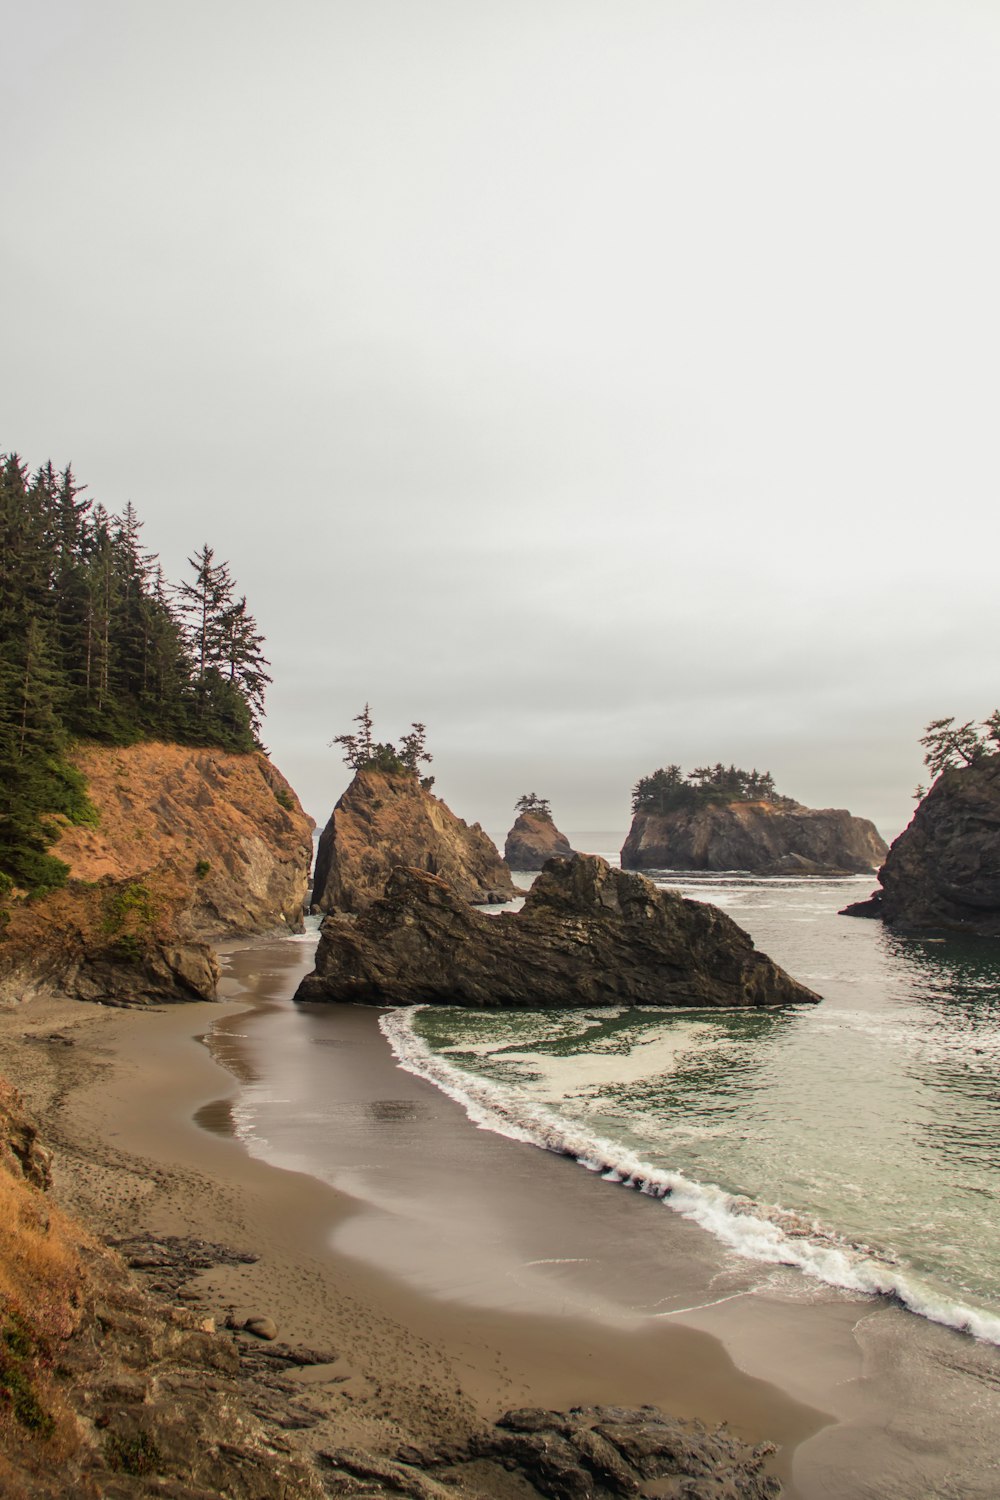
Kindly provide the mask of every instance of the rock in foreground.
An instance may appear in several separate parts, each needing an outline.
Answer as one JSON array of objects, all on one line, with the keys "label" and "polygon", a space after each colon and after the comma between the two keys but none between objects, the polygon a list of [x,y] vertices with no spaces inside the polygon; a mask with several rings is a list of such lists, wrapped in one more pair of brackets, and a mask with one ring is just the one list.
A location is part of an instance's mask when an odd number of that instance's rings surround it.
[{"label": "rock in foreground", "polygon": [[503,859],[512,870],[527,871],[539,871],[550,857],[572,857],[574,853],[565,835],[560,832],[549,815],[533,810],[520,812],[506,839]]},{"label": "rock in foreground", "polygon": [[951,931],[982,936],[1000,936],[1000,756],[992,756],[970,766],[945,770],[918,807],[910,824],[892,845],[879,875],[882,887],[870,900],[845,908],[845,914],[877,917],[900,932]]},{"label": "rock in foreground", "polygon": [[505,902],[517,894],[506,865],[502,862],[492,841],[477,823],[469,827],[410,772],[388,772],[368,767],[361,769],[337,803],[319,841],[314,879],[313,906],[321,911],[362,912],[383,893],[395,866],[411,866],[446,880],[465,900],[476,903]]},{"label": "rock in foreground", "polygon": [[442,880],[410,867],[394,870],[384,896],[358,918],[328,917],[322,928],[315,969],[300,985],[296,1000],[402,1005],[426,1002],[481,1007],[573,1007],[620,1004],[671,1006],[756,1006],[818,1001],[818,997],[756,951],[750,937],[718,908],[659,890],[644,877],[615,871],[599,856],[581,855],[572,860],[550,860],[530,891],[522,911],[491,916],[475,911]]},{"label": "rock in foreground", "polygon": [[811,809],[784,800],[780,803],[760,802],[707,803],[698,807],[683,807],[661,814],[638,812],[620,854],[623,869],[739,870],[768,875],[844,875],[876,870],[888,851],[874,824],[840,809]]}]

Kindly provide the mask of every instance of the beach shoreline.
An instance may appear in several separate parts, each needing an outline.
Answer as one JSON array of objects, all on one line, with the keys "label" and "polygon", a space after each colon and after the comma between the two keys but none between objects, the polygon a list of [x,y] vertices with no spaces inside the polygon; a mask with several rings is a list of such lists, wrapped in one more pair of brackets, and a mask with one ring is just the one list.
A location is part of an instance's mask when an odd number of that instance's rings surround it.
[{"label": "beach shoreline", "polygon": [[[110,1009],[55,999],[31,1001],[0,1014],[0,1070],[21,1090],[54,1151],[54,1182],[59,1201],[104,1237],[193,1235],[259,1256],[253,1264],[214,1267],[197,1278],[198,1309],[222,1321],[263,1313],[277,1322],[282,1339],[335,1348],[340,1356],[333,1383],[323,1388],[330,1429],[343,1441],[390,1453],[404,1443],[454,1442],[511,1407],[652,1403],[676,1415],[728,1422],[741,1438],[781,1444],[772,1466],[789,1492],[790,1458],[796,1444],[822,1425],[825,1417],[738,1371],[714,1336],[682,1327],[600,1328],[579,1317],[472,1308],[424,1294],[330,1246],[339,1229],[358,1214],[358,1204],[311,1177],[256,1161],[225,1128],[205,1129],[194,1120],[239,1089],[199,1039],[211,1028],[251,1029],[259,1007],[231,997],[222,1002],[151,1011]],[[385,1069],[396,1071],[386,1046]]]},{"label": "beach shoreline", "polygon": [[[710,1258],[711,1237],[641,1195],[595,1181],[571,1161],[472,1128],[458,1104],[396,1066],[373,1011],[344,1007],[291,1007],[290,997],[309,956],[308,942],[285,940],[224,947],[224,1002],[155,1010],[113,1010],[61,1000],[34,1001],[0,1014],[0,1069],[21,1089],[55,1151],[56,1194],[102,1235],[196,1235],[258,1256],[253,1264],[215,1266],[197,1278],[198,1308],[222,1321],[261,1314],[274,1318],[282,1339],[335,1349],[339,1357],[316,1396],[326,1415],[318,1431],[377,1452],[456,1441],[510,1407],[651,1403],[675,1415],[728,1422],[740,1438],[780,1445],[770,1465],[790,1497],[988,1494],[996,1353],[928,1324],[882,1301],[831,1294],[783,1304],[752,1290],[685,1305],[683,1277],[664,1317],[628,1308],[601,1258],[609,1244],[654,1245],[659,1276],[666,1258],[687,1271]],[[246,1145],[235,1135],[233,1115],[256,1086],[281,1089],[281,1048],[305,1042],[342,1094],[357,1091],[340,1116],[345,1161],[365,1142],[365,1170],[349,1192],[282,1164],[280,1141]],[[397,1157],[400,1122],[409,1138],[414,1120],[439,1132],[412,1192],[438,1241],[413,1236],[414,1215],[392,1201],[375,1147]],[[448,1240],[456,1215],[440,1184],[454,1178],[449,1151],[472,1167],[461,1186],[464,1221],[489,1230],[488,1211],[498,1214],[494,1264],[485,1257],[475,1285],[453,1279],[469,1247]],[[529,1242],[547,1212],[546,1240],[559,1250],[588,1236],[589,1265],[537,1265]],[[966,1451],[964,1489],[949,1486],[960,1449]],[[971,1393],[982,1408],[971,1430],[965,1407]],[[917,1390],[918,1380],[939,1382],[937,1391]]]}]

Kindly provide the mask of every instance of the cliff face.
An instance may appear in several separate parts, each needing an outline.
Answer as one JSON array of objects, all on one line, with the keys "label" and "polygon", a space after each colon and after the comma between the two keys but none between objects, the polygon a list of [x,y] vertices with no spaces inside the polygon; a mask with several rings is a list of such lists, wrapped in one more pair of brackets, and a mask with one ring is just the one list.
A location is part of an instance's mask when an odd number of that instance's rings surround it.
[{"label": "cliff face", "polygon": [[944,771],[918,807],[908,828],[895,840],[879,873],[882,888],[869,902],[857,903],[847,914],[878,916],[899,931],[951,930],[986,936],[1000,936],[1000,756],[994,756],[977,765]]},{"label": "cliff face", "polygon": [[311,820],[304,814],[292,789],[265,756],[144,742],[127,748],[88,746],[72,757],[87,779],[89,795],[101,814],[98,828],[65,827],[52,852],[70,865],[71,878],[80,880],[127,879],[155,868],[168,869],[188,886],[190,901],[180,918],[180,934],[189,939],[264,932],[281,927],[300,932],[311,858]]},{"label": "cliff face", "polygon": [[128,748],[85,746],[73,759],[87,778],[89,795],[100,816],[97,827],[63,826],[53,852],[70,866],[70,884],[42,899],[10,905],[0,950],[0,1003],[16,1001],[37,990],[57,990],[76,998],[118,1005],[214,998],[220,969],[205,938],[258,933],[278,928],[300,931],[311,856],[311,824],[285,781],[263,756],[145,742]]},{"label": "cliff face", "polygon": [[872,822],[838,809],[817,810],[765,802],[738,802],[677,809],[664,815],[637,812],[620,855],[623,869],[741,870],[770,875],[863,873],[878,868],[888,849]]},{"label": "cliff face", "polygon": [[755,1006],[817,1001],[819,997],[795,981],[755,948],[749,936],[720,909],[658,889],[643,877],[614,870],[599,856],[581,855],[572,860],[553,859],[534,883],[521,912],[487,916],[463,902],[445,882],[416,869],[395,868],[385,894],[356,919],[330,915],[323,924],[314,973],[301,983],[296,1000],[402,1005],[426,1002],[481,1007],[573,1007],[624,1004],[675,1006]]},{"label": "cliff face", "polygon": [[508,834],[505,842],[504,859],[509,868],[524,871],[541,870],[548,859],[554,857],[571,857],[574,853],[566,837],[556,827],[550,816],[530,811],[520,813]]},{"label": "cliff face", "polygon": [[366,769],[359,771],[335,807],[318,845],[312,904],[321,911],[362,912],[382,893],[395,866],[412,866],[442,878],[466,901],[478,903],[507,901],[517,895],[508,869],[479,825],[468,825],[410,775]]}]

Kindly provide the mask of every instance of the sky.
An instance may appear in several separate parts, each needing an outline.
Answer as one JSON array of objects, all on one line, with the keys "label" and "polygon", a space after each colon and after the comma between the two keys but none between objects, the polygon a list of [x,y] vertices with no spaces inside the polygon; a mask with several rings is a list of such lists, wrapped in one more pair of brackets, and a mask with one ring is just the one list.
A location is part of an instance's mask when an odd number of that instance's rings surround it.
[{"label": "sky", "polygon": [[911,817],[923,726],[944,714],[980,719],[999,703],[996,564],[1000,389],[1000,8],[991,0],[298,0],[32,0],[0,0],[6,58],[2,127],[0,450],[73,470],[112,513],[132,500],[171,578],[206,541],[225,559],[267,639],[273,679],[263,740],[320,823],[351,775],[328,743],[370,701],[380,739],[425,722],[440,794],[462,816],[503,832],[523,791],[547,795],[563,829],[625,830],[633,782],[662,764],[725,761],[772,771],[780,790],[811,806],[846,806],[894,837]]}]

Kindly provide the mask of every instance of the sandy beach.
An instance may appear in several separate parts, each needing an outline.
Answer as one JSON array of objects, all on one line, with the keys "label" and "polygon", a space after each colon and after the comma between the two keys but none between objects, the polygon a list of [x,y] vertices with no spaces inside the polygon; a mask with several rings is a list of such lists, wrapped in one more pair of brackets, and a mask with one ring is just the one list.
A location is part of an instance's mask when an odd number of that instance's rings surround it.
[{"label": "sandy beach", "polygon": [[[455,1103],[396,1067],[372,1012],[337,1006],[293,1010],[289,998],[311,955],[308,943],[286,941],[225,950],[224,1003],[153,1011],[115,1010],[59,1001],[26,1003],[0,1017],[0,1069],[22,1090],[56,1151],[55,1182],[60,1199],[105,1236],[194,1234],[258,1256],[255,1263],[213,1267],[197,1280],[198,1307],[218,1319],[267,1314],[285,1338],[336,1351],[309,1394],[338,1440],[389,1452],[402,1443],[442,1443],[513,1406],[649,1402],[677,1415],[727,1422],[740,1437],[779,1445],[771,1464],[789,1496],[994,1495],[997,1352],[884,1303],[807,1287],[799,1297],[755,1290],[755,1273],[730,1265],[707,1235],[650,1200],[601,1183],[566,1160],[473,1128]],[[319,1121],[328,1181],[300,1169],[290,1137],[243,1143],[234,1131],[241,1098],[263,1088],[294,1118],[295,1078],[305,1059],[325,1071],[332,1111]]]}]

